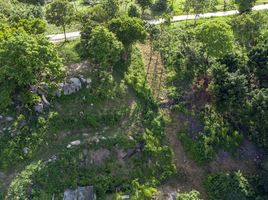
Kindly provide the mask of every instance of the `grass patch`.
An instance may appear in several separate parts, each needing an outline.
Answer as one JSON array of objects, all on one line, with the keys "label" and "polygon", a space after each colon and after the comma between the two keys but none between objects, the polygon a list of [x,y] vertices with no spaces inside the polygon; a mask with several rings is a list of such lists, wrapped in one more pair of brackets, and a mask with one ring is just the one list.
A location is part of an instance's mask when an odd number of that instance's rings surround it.
[{"label": "grass patch", "polygon": [[81,58],[80,51],[81,53],[80,46],[80,39],[76,39],[76,40],[69,41],[62,43],[56,44],[56,48],[60,57],[62,58],[65,65],[76,64],[74,63],[79,63],[81,62]]}]

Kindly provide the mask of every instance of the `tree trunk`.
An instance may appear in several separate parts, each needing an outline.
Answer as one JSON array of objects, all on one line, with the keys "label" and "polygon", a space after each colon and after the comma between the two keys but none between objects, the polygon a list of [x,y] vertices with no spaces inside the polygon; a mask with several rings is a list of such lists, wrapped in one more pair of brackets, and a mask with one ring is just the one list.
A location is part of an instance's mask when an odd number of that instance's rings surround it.
[{"label": "tree trunk", "polygon": [[186,23],[186,28],[188,25],[188,18],[189,12],[187,12]]},{"label": "tree trunk", "polygon": [[65,43],[67,40],[66,33],[66,29],[65,25],[63,25],[63,29],[64,33]]},{"label": "tree trunk", "polygon": [[228,0],[224,0],[224,6],[223,10],[226,11],[227,7],[227,2],[226,1]]}]

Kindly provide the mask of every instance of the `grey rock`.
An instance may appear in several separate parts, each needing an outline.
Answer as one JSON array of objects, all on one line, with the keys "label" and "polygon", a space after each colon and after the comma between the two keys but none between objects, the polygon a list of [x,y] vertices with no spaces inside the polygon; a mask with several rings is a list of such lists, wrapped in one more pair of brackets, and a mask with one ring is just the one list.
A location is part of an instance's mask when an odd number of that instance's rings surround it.
[{"label": "grey rock", "polygon": [[9,122],[14,120],[14,118],[12,117],[6,117],[6,121],[8,121]]},{"label": "grey rock", "polygon": [[34,110],[39,113],[42,113],[44,109],[44,105],[41,103],[39,103],[34,106]]},{"label": "grey rock", "polygon": [[22,120],[20,123],[20,126],[26,126],[27,125],[27,121],[26,120]]},{"label": "grey rock", "polygon": [[29,148],[28,147],[24,147],[23,150],[24,154],[27,155],[29,150]]},{"label": "grey rock", "polygon": [[68,189],[64,191],[64,195],[63,200],[96,200],[96,196],[93,189],[93,186],[88,186],[84,187],[78,187],[76,190],[72,190]]},{"label": "grey rock", "polygon": [[76,141],[72,141],[70,144],[74,146],[80,145],[81,143],[81,141],[79,140],[74,140]]}]

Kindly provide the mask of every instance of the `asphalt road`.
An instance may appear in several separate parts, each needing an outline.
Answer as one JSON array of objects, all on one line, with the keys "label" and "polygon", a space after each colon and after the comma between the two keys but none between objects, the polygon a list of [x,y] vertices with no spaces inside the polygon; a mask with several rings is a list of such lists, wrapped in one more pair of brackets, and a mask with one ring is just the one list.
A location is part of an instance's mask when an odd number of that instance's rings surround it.
[{"label": "asphalt road", "polygon": [[[236,10],[230,10],[232,11],[219,12],[215,12],[207,13],[196,15],[188,15],[174,16],[171,20],[171,22],[176,22],[183,21],[191,19],[207,18],[214,17],[227,16],[234,15],[240,13]],[[64,34],[52,34],[54,35],[49,35],[47,36],[52,43],[56,43],[64,41]],[[68,40],[72,40],[80,37],[80,33],[79,31],[77,32],[72,32],[66,33],[66,36]],[[262,4],[264,5],[260,5],[253,7],[253,10],[257,11],[258,10],[264,10],[268,9],[268,4]],[[156,24],[154,25],[160,24],[164,22],[164,19],[156,19],[154,20],[149,20],[148,22],[151,24]]]}]

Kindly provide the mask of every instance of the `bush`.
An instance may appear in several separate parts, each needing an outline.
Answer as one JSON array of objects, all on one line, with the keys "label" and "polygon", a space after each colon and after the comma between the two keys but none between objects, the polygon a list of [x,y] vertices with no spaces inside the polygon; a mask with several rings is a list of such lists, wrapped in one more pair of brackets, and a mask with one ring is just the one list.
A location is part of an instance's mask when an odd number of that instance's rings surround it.
[{"label": "bush", "polygon": [[205,184],[207,189],[209,198],[212,199],[231,200],[235,199],[240,200],[246,200],[253,195],[253,191],[246,177],[239,171],[238,172],[226,173],[213,174],[208,176],[206,180],[206,184]]},{"label": "bush", "polygon": [[232,152],[240,146],[243,140],[243,136],[236,131],[232,131],[229,126],[226,122],[224,122],[223,118],[212,110],[208,110],[208,111],[205,115],[204,119],[205,123],[204,129],[196,138],[192,139],[184,132],[180,133],[179,138],[181,140],[184,147],[191,158],[192,158],[200,164],[203,164],[214,159],[216,153],[220,150],[223,150]]},{"label": "bush", "polygon": [[168,8],[168,4],[169,6],[168,1],[169,0],[157,0],[153,6],[153,10],[159,12],[165,12]]},{"label": "bush", "polygon": [[128,16],[131,17],[136,17],[140,18],[141,16],[141,12],[139,8],[136,4],[133,4],[129,7],[128,12]]},{"label": "bush", "polygon": [[200,195],[198,191],[192,190],[194,191],[192,191],[188,193],[178,193],[177,196],[176,200],[201,200],[199,196]]}]

